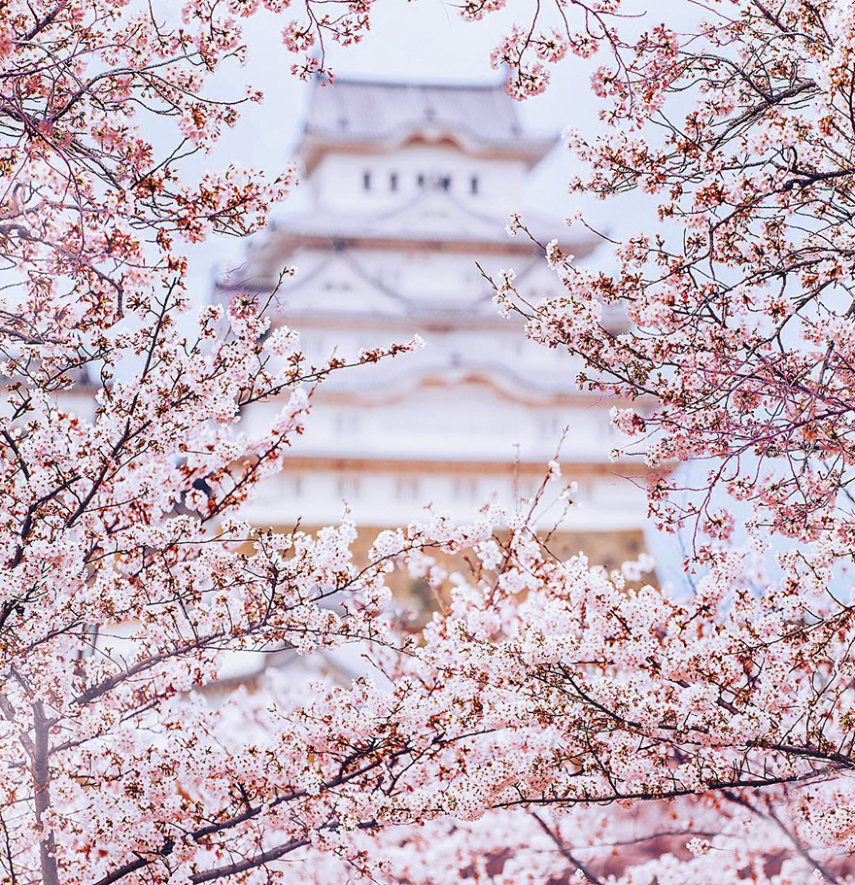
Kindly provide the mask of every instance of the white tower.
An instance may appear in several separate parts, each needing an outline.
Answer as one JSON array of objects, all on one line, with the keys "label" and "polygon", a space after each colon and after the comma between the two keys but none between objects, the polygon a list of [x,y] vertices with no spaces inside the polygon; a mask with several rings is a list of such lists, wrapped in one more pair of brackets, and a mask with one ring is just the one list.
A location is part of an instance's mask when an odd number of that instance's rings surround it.
[{"label": "white tower", "polygon": [[[509,238],[505,229],[511,213],[521,209],[527,175],[554,145],[554,139],[530,138],[522,133],[514,104],[499,86],[449,86],[340,80],[328,87],[315,86],[299,152],[312,198],[311,211],[275,224],[253,241],[245,264],[218,285],[217,298],[270,291],[283,267],[296,264],[300,272],[280,290],[278,318],[301,333],[302,348],[313,363],[322,364],[334,351],[345,357],[421,333],[428,346],[415,354],[337,373],[313,393],[313,412],[283,474],[269,482],[246,516],[259,524],[320,526],[339,520],[346,500],[360,527],[375,528],[408,523],[426,502],[463,520],[493,497],[506,501],[536,488],[565,428],[569,428],[562,452],[564,477],[578,482],[581,505],[563,526],[577,549],[599,547],[593,558],[617,560],[638,552],[645,509],[643,492],[625,476],[629,468],[607,461],[613,441],[607,413],[611,402],[579,391],[573,382],[580,367],[571,356],[526,341],[521,323],[500,318],[475,261],[491,272],[514,267],[520,288],[533,300],[559,291],[540,249],[525,237]],[[524,221],[543,242],[566,231],[561,223],[523,210]],[[594,240],[561,243],[579,262],[594,250]]]}]

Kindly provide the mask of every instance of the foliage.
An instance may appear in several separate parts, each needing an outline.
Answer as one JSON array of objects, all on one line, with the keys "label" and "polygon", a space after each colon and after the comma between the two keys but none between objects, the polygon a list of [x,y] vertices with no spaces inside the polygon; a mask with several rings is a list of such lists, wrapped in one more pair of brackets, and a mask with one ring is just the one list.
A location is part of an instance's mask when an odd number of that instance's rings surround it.
[{"label": "foliage", "polygon": [[[682,601],[638,581],[640,564],[609,574],[579,557],[559,562],[531,530],[532,514],[561,479],[554,463],[534,500],[509,513],[488,506],[472,525],[454,526],[439,513],[377,538],[365,568],[351,561],[352,524],[309,534],[256,530],[240,521],[241,505],[281,462],[308,409],[307,390],[344,364],[307,365],[294,332],[270,325],[268,305],[247,294],[188,323],[181,244],[217,230],[242,235],[258,228],[292,181],[290,170],[272,184],[234,168],[187,185],[177,171],[187,150],[205,149],[238,114],[201,94],[206,76],[241,53],[239,16],[284,12],[284,3],[187,4],[177,25],[115,1],[12,2],[3,6],[0,229],[6,274],[0,343],[4,355],[0,477],[3,580],[0,596],[0,860],[6,882],[66,883],[258,881],[548,882],[568,879],[622,883],[853,881],[853,611],[831,582],[851,556],[851,211],[855,14],[842,2],[718,0],[686,35],[660,27],[630,38],[619,0],[554,7],[583,15],[579,34],[566,21],[542,38],[536,22],[513,30],[494,58],[511,64],[511,91],[522,97],[546,85],[524,65],[607,49],[612,61],[594,76],[610,132],[597,142],[571,137],[592,172],[575,186],[602,196],[640,186],[658,202],[662,228],[615,245],[616,274],[577,267],[551,243],[545,250],[562,283],[561,295],[531,306],[506,272],[496,282],[498,307],[525,313],[533,338],[586,357],[585,383],[641,402],[614,415],[660,473],[650,492],[654,514],[669,529],[691,524],[696,593]],[[290,647],[305,655],[355,640],[369,650],[375,674],[345,688],[319,683],[306,694],[274,674],[249,691],[212,695],[227,654]],[[411,635],[390,615],[386,578],[404,568],[448,599],[420,635]],[[367,26],[367,4],[350,4],[340,20],[307,5],[312,40],[331,33],[345,43]],[[286,404],[258,437],[240,434],[241,414],[274,397]],[[145,134],[159,115],[178,123],[177,145],[159,154]],[[711,464],[699,489],[682,490],[677,461]],[[465,552],[473,563],[471,575],[448,574],[432,555]],[[750,506],[745,524],[716,504],[718,487]],[[622,305],[633,325],[621,334],[602,321],[603,306]],[[285,46],[302,52],[311,41],[289,20]],[[371,363],[417,346],[417,340],[359,357]],[[765,578],[754,559],[775,556],[781,576]],[[484,4],[463,10],[472,19],[491,10]]]}]

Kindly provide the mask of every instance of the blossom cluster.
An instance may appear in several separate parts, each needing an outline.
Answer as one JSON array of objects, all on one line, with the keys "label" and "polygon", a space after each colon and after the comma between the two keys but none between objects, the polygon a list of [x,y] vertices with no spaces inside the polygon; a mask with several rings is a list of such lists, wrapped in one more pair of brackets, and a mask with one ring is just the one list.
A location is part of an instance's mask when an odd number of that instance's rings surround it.
[{"label": "blossom cluster", "polygon": [[[852,92],[855,15],[846,3],[716,0],[702,26],[686,37],[664,27],[622,38],[619,0],[568,4],[585,19],[581,35],[536,22],[512,33],[498,51],[522,97],[545,87],[548,63],[609,44],[618,66],[594,76],[610,131],[598,142],[570,135],[591,173],[576,186],[605,197],[636,186],[656,200],[663,228],[614,245],[615,274],[576,265],[553,241],[543,248],[560,294],[532,307],[507,269],[496,284],[499,310],[526,314],[531,337],[585,357],[584,384],[619,396],[613,419],[652,468],[651,509],[666,529],[693,528],[686,554],[692,593],[674,598],[650,581],[647,557],[612,570],[554,552],[532,529],[537,509],[564,479],[556,459],[532,499],[509,511],[491,504],[463,526],[432,510],[407,527],[380,533],[364,562],[355,558],[356,527],[348,520],[314,533],[253,528],[240,515],[265,478],[280,470],[308,415],[311,389],[333,372],[406,354],[420,339],[311,367],[274,311],[276,293],[243,292],[189,320],[180,241],[255,230],[291,183],[292,171],[270,185],[235,169],[185,183],[172,156],[156,157],[137,124],[146,107],[173,118],[189,143],[201,150],[238,119],[233,108],[200,99],[205,73],[242,52],[238,19],[262,11],[260,2],[188,3],[174,26],[117,0],[13,3],[0,47],[2,114],[10,137],[0,164],[3,248],[22,296],[0,307],[0,550],[0,866],[5,881],[47,885],[295,881],[309,883],[583,882],[636,885],[731,881],[792,885],[811,880],[852,884],[855,608],[837,589],[853,552],[852,467]],[[313,661],[349,643],[364,653],[366,673],[348,684],[293,685],[274,669],[234,692],[221,681],[231,656],[295,653]],[[297,52],[332,35],[351,43],[367,28],[368,2],[305,7],[311,25],[282,23]],[[416,633],[392,604],[390,586],[397,572],[427,583],[438,603]],[[692,484],[681,479],[680,461],[709,471]],[[719,489],[749,509],[747,519],[715,495]],[[467,4],[472,20],[501,5]],[[266,403],[270,420],[245,422]],[[270,0],[265,11],[281,14],[288,3]]]}]

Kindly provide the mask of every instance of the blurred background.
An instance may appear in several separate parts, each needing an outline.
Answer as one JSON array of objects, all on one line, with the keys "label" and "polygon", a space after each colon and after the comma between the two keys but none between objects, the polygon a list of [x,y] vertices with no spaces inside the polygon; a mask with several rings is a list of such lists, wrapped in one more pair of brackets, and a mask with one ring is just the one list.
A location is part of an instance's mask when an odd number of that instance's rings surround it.
[{"label": "blurred background", "polygon": [[[454,7],[430,0],[404,4],[374,4],[370,36],[357,46],[330,49],[326,62],[336,75],[331,85],[296,80],[273,17],[250,19],[247,63],[217,83],[223,98],[235,99],[249,83],[265,92],[264,103],[244,105],[242,125],[222,138],[212,155],[194,159],[197,173],[236,161],[274,175],[293,161],[299,169],[300,185],[275,212],[268,228],[246,241],[211,240],[190,252],[191,282],[200,299],[225,303],[243,292],[263,297],[276,289],[274,323],[298,330],[306,358],[319,367],[334,354],[351,360],[362,350],[407,341],[418,332],[427,345],[415,353],[337,373],[311,392],[312,410],[281,474],[269,479],[245,515],[258,526],[320,528],[351,512],[360,531],[355,554],[362,558],[380,529],[407,525],[428,506],[459,521],[472,520],[487,501],[512,505],[536,493],[559,450],[563,477],[546,485],[535,519],[557,557],[585,553],[592,562],[614,568],[648,550],[658,559],[658,574],[681,579],[679,544],[656,535],[648,524],[642,461],[610,462],[609,452],[621,443],[608,419],[616,400],[580,391],[575,382],[581,366],[572,356],[527,341],[521,319],[501,317],[484,276],[513,268],[520,291],[533,302],[562,292],[539,247],[523,235],[510,239],[505,227],[516,212],[542,245],[555,238],[576,263],[611,267],[611,251],[599,238],[564,222],[579,207],[593,227],[615,238],[657,223],[643,196],[630,194],[605,204],[568,195],[567,182],[582,171],[560,136],[570,126],[594,138],[601,127],[589,79],[599,60],[566,59],[554,67],[550,89],[524,102],[515,102],[504,93],[504,72],[490,68],[490,51],[506,31],[532,11],[518,4],[473,24],[461,21]],[[301,667],[345,682],[363,669],[359,650],[325,653],[311,666],[286,649],[260,663],[238,656],[221,676],[243,683],[271,667]],[[396,572],[393,588],[399,601],[425,616],[437,603],[425,582]],[[273,403],[246,416],[248,434],[282,405]],[[569,481],[578,485],[570,509],[560,494]],[[276,290],[281,271],[293,265],[299,270]],[[619,331],[621,316],[608,317]]]},{"label": "blurred background", "polygon": [[[619,442],[608,419],[613,400],[579,391],[574,381],[581,366],[570,356],[526,341],[522,321],[500,317],[479,266],[489,275],[513,268],[521,291],[533,302],[562,291],[537,244],[505,232],[512,213],[517,212],[542,244],[554,239],[576,260],[608,267],[611,258],[599,239],[563,222],[581,203],[565,187],[577,169],[559,134],[570,125],[593,138],[600,127],[588,80],[597,62],[569,58],[555,67],[547,93],[518,104],[504,94],[503,73],[489,67],[490,50],[526,9],[504,10],[474,24],[461,21],[454,7],[430,0],[405,4],[375,4],[371,34],[356,47],[330,49],[326,62],[336,74],[330,86],[295,79],[272,16],[250,19],[247,64],[217,81],[223,97],[236,98],[248,83],[265,91],[263,104],[245,104],[241,127],[225,136],[211,155],[194,159],[199,172],[235,161],[274,174],[293,161],[300,171],[300,184],[263,232],[246,241],[211,240],[191,253],[191,281],[200,298],[227,302],[238,293],[269,294],[286,266],[299,269],[276,293],[275,322],[300,331],[302,349],[313,364],[322,365],[334,353],[349,360],[364,350],[423,336],[426,348],[379,364],[340,372],[311,392],[313,413],[281,476],[271,478],[246,515],[257,525],[318,527],[339,521],[347,508],[360,526],[360,547],[366,550],[378,529],[407,524],[427,505],[458,520],[472,519],[487,501],[512,504],[535,493],[558,449],[565,479],[579,485],[571,510],[559,496],[563,482],[549,486],[536,516],[559,556],[583,551],[595,562],[614,567],[646,550],[643,464],[610,462],[609,453]],[[624,217],[637,230],[644,201],[629,197],[618,217],[614,205],[583,204],[586,218],[600,230],[619,237]],[[419,581],[399,590],[419,601]],[[259,409],[246,421],[266,421],[271,417]]]}]

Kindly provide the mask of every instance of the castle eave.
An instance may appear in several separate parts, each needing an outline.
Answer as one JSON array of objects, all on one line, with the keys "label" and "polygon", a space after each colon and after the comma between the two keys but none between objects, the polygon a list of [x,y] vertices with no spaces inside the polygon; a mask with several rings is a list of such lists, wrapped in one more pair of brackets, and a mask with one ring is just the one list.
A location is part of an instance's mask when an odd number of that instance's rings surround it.
[{"label": "castle eave", "polygon": [[351,154],[363,156],[382,155],[403,147],[418,144],[438,146],[448,143],[467,156],[485,160],[515,160],[523,162],[529,169],[541,161],[557,143],[556,139],[528,139],[520,138],[504,141],[492,141],[474,138],[449,130],[429,130],[419,127],[407,127],[396,132],[385,134],[351,136],[346,134],[307,130],[297,149],[307,170],[310,174],[327,154]]}]

